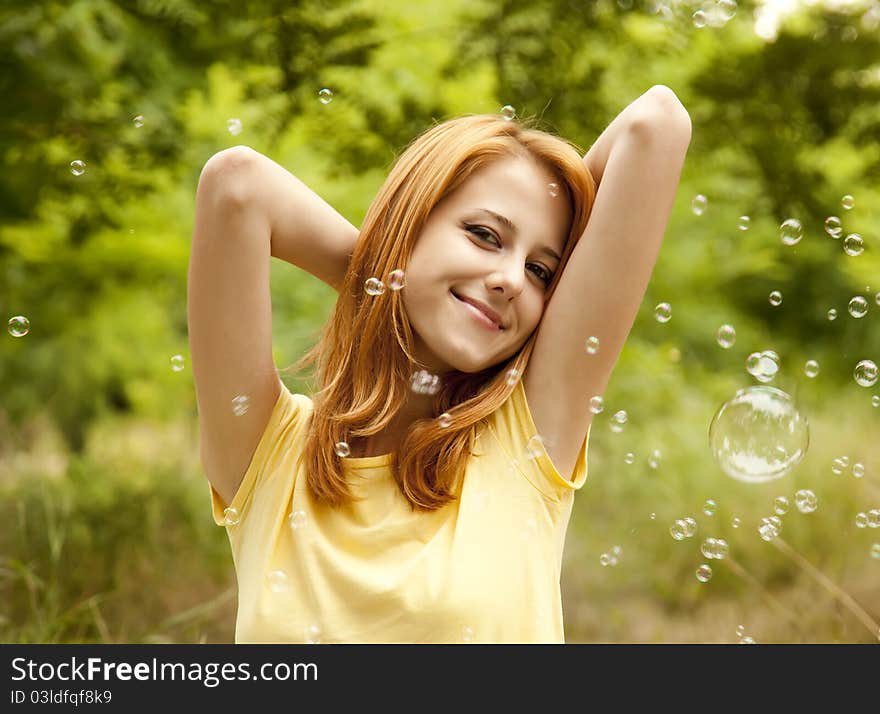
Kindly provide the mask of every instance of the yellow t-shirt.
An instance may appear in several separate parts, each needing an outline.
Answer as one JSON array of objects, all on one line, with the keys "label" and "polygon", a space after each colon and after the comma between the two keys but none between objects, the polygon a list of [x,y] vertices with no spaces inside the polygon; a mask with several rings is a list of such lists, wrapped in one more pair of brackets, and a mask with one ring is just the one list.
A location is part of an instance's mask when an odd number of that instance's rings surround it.
[{"label": "yellow t-shirt", "polygon": [[542,443],[530,439],[536,432],[521,380],[503,405],[479,425],[464,479],[459,479],[458,499],[433,512],[414,512],[398,489],[390,468],[391,454],[342,460],[354,494],[368,496],[337,511],[312,501],[305,476],[294,465],[314,405],[307,395],[290,393],[284,385],[242,482],[231,504],[233,525],[226,524],[224,500],[210,487],[215,524],[226,526],[239,585],[235,643],[564,643],[560,579],[563,548],[575,492],[586,483],[589,430],[579,453],[572,481],[559,474]]}]

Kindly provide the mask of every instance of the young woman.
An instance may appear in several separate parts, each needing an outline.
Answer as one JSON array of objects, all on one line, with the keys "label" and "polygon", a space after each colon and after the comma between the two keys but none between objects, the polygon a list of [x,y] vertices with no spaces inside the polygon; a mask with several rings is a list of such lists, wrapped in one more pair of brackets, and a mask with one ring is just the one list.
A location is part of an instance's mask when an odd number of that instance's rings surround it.
[{"label": "young woman", "polygon": [[[617,115],[583,158],[569,142],[498,115],[463,116],[431,127],[401,154],[358,230],[277,163],[243,146],[212,156],[200,176],[188,279],[189,335],[199,414],[201,460],[210,483],[214,520],[228,531],[239,588],[235,641],[270,643],[509,643],[564,642],[560,581],[563,545],[575,493],[586,481],[591,396],[602,395],[643,298],[670,215],[691,133],[690,117],[671,90],[658,84]],[[296,264],[340,291],[320,341],[294,368],[317,362],[312,396],[289,393],[272,361],[269,256]]]}]

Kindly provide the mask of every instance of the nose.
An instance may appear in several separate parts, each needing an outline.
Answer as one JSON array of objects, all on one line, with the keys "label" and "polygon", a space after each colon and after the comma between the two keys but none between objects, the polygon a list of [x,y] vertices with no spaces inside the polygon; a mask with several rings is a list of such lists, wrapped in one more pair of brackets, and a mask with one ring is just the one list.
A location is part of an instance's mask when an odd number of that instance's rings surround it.
[{"label": "nose", "polygon": [[501,293],[510,300],[520,294],[524,288],[526,276],[523,262],[514,257],[498,262],[488,274],[486,278],[486,286],[488,290]]}]

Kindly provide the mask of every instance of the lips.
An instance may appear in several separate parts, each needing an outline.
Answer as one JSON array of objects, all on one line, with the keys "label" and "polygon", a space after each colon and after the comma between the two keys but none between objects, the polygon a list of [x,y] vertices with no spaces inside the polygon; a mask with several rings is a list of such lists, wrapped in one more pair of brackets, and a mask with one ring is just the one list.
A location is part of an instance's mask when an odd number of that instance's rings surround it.
[{"label": "lips", "polygon": [[454,297],[460,301],[468,304],[474,307],[484,314],[487,318],[493,322],[500,331],[504,329],[501,319],[497,312],[496,312],[483,303],[458,294],[453,291],[451,291]]}]

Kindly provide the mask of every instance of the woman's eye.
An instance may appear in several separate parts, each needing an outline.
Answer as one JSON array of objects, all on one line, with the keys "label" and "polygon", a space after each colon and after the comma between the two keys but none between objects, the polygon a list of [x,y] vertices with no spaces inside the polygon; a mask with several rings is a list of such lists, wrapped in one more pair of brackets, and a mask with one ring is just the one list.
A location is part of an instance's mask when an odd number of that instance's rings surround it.
[{"label": "woman's eye", "polygon": [[[497,240],[492,232],[479,226],[467,226],[467,231],[478,236],[485,236],[489,237],[493,239],[497,242]],[[481,240],[485,240],[483,237]]]},{"label": "woman's eye", "polygon": [[[482,242],[488,242],[486,238],[491,238],[496,244],[500,245],[500,242],[492,232],[480,226],[469,225],[465,225],[466,230],[472,234],[477,235]],[[552,273],[539,264],[530,264],[539,269],[533,272],[545,285],[549,285],[553,277]]]}]

